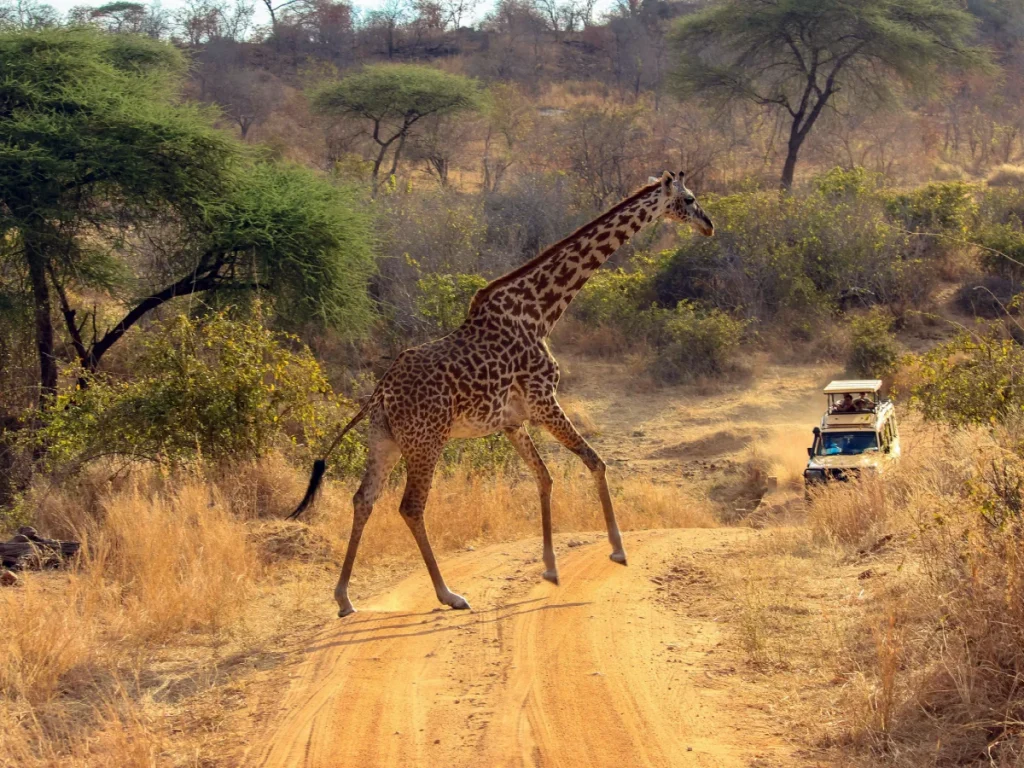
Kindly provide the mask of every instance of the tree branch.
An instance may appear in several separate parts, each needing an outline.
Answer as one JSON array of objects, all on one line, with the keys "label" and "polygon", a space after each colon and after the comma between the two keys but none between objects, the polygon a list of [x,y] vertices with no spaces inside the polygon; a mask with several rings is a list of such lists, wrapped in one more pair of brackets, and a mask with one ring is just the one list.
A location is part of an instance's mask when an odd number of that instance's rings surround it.
[{"label": "tree branch", "polygon": [[210,269],[203,269],[203,263],[208,259],[205,255],[203,261],[197,269],[177,282],[144,299],[126,314],[124,318],[92,345],[83,364],[90,372],[95,371],[103,355],[134,325],[150,311],[178,296],[187,295],[223,287],[217,274],[222,263],[218,261]]},{"label": "tree branch", "polygon": [[75,320],[76,310],[71,307],[65,289],[58,279],[51,265],[48,269],[50,277],[60,301],[62,313],[74,348],[82,366],[86,368],[89,356],[81,335],[81,330],[84,326],[86,321],[82,321],[82,325],[77,325]]}]

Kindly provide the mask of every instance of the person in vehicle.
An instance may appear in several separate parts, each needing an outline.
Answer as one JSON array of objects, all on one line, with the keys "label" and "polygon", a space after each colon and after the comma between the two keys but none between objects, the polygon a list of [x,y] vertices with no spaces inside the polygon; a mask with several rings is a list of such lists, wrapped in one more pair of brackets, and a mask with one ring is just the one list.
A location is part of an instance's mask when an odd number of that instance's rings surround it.
[{"label": "person in vehicle", "polygon": [[874,405],[873,401],[870,398],[867,393],[861,392],[858,398],[853,403],[854,409],[860,411],[869,411],[873,409]]},{"label": "person in vehicle", "polygon": [[835,406],[835,411],[839,413],[848,413],[856,410],[853,399],[852,394],[846,393],[841,401]]}]

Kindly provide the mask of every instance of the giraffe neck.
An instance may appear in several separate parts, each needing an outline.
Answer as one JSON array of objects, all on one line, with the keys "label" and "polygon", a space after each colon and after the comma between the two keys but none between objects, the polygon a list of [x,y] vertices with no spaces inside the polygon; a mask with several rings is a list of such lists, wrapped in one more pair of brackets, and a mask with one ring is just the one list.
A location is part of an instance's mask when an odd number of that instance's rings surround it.
[{"label": "giraffe neck", "polygon": [[482,289],[474,298],[470,310],[470,319],[477,318],[484,314],[498,314],[517,317],[527,328],[541,336],[546,336],[587,281],[616,250],[647,224],[660,217],[664,211],[664,197],[660,182],[645,187],[607,211],[563,240],[551,246],[534,259]]}]

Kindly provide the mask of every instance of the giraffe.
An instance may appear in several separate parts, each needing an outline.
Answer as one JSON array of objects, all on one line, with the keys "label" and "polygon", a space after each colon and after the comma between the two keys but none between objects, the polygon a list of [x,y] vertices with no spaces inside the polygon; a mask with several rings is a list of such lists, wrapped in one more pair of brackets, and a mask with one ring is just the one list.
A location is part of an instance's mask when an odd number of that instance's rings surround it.
[{"label": "giraffe", "polygon": [[627,561],[608,488],[605,464],[565,415],[555,396],[560,370],[546,343],[546,337],[590,276],[632,235],[661,217],[689,223],[704,236],[713,236],[714,226],[684,182],[684,173],[665,172],[589,223],[529,261],[476,292],[464,324],[446,337],[404,351],[395,359],[364,406],[342,430],[323,458],[316,462],[306,495],[290,517],[295,519],[315,500],[329,457],[344,435],[364,418],[368,419],[368,459],[361,483],[353,498],[354,517],[345,558],[335,593],[341,618],[356,611],[348,596],[348,585],[362,533],[388,475],[402,456],[406,461],[407,479],[399,510],[420,549],[439,601],[454,609],[469,609],[468,601],[447,587],[432,552],[424,522],[424,512],[436,464],[447,440],[504,433],[535,476],[540,499],[543,540],[543,578],[557,585],[559,578],[552,538],[551,515],[552,478],[524,425],[527,421],[546,429],[565,447],[580,458],[592,474],[604,514],[612,560],[625,565]]}]

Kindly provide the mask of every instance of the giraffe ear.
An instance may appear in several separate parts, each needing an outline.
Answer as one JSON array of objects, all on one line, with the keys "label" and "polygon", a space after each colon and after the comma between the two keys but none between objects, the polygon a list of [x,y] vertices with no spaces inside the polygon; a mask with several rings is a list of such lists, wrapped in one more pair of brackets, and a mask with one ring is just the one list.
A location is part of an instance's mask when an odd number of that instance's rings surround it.
[{"label": "giraffe ear", "polygon": [[657,177],[653,176],[650,176],[647,183],[652,184],[661,181],[661,179]]}]

